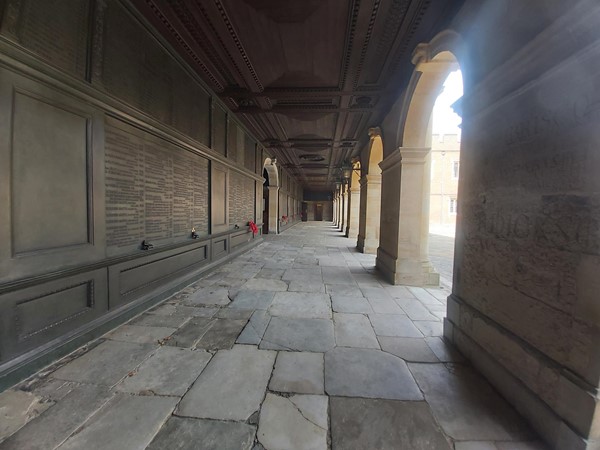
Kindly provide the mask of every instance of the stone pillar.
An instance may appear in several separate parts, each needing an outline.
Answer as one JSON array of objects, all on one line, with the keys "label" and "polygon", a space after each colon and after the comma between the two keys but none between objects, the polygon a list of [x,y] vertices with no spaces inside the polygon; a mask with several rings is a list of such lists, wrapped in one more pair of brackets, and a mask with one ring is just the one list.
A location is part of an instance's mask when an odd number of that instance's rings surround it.
[{"label": "stone pillar", "polygon": [[346,180],[342,186],[342,218],[341,222],[340,227],[339,226],[340,231],[344,232],[347,225],[348,207],[348,185]]},{"label": "stone pillar", "polygon": [[358,236],[359,220],[360,206],[360,183],[354,183],[350,185],[349,194],[348,219],[346,231],[346,237],[353,239],[356,239]]},{"label": "stone pillar", "polygon": [[279,186],[269,186],[269,209],[268,226],[269,234],[278,234],[279,230]]},{"label": "stone pillar", "polygon": [[400,148],[381,163],[382,173],[382,203],[385,207],[382,213],[379,247],[377,253],[376,265],[387,279],[394,284],[405,284],[417,286],[432,285],[439,285],[439,275],[433,269],[428,258],[429,212],[431,159],[430,148]]},{"label": "stone pillar", "polygon": [[360,203],[361,201],[360,213],[359,230],[357,242],[357,247],[361,252],[374,254],[377,250],[379,243],[380,213],[381,207],[381,174],[372,174],[371,173],[362,177],[360,181]]},{"label": "stone pillar", "polygon": [[340,211],[341,205],[341,198],[340,189],[336,187],[336,217],[335,226],[338,227],[341,219],[341,215]]}]

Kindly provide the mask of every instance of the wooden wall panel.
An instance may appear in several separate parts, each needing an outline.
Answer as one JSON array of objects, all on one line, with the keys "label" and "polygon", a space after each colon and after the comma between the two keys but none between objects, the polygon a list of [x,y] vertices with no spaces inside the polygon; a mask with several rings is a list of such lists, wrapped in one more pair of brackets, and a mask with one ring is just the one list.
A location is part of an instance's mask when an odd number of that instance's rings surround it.
[{"label": "wooden wall panel", "polygon": [[[0,0],[0,14],[5,11],[0,28],[0,98],[8,100],[0,102],[0,211],[0,282],[0,390],[7,386],[14,367],[47,362],[49,348],[58,356],[107,330],[108,324],[129,317],[224,259],[252,243],[253,235],[242,229],[255,215],[257,188],[263,189],[252,173],[257,168],[256,143],[233,119],[228,126],[228,109],[214,101],[213,94],[138,21],[126,2],[115,0],[90,1],[84,0]],[[140,247],[144,239],[155,246],[146,252]],[[192,227],[200,239],[192,239]]]},{"label": "wooden wall panel", "polygon": [[1,33],[34,53],[56,67],[82,79],[86,76],[87,64],[87,51],[89,20],[89,0],[47,0],[43,1],[27,0],[8,0],[5,9],[4,18],[1,29]]},{"label": "wooden wall panel", "polygon": [[107,287],[106,270],[97,270],[0,295],[0,363],[26,352],[79,327],[93,319],[102,315],[107,309]]},{"label": "wooden wall panel", "polygon": [[192,249],[188,249],[172,255],[157,259],[151,257],[147,261],[124,264],[118,268],[118,295],[111,295],[117,292],[111,292],[110,307],[112,309],[137,298],[142,295],[152,291],[158,286],[173,278],[182,276],[189,272],[205,265],[209,257],[207,244]]},{"label": "wooden wall panel", "polygon": [[227,151],[227,115],[225,110],[217,104],[213,107],[212,114],[213,133],[212,142],[212,148],[218,153],[225,156]]},{"label": "wooden wall panel", "polygon": [[228,169],[223,166],[216,164],[212,164],[211,177],[211,213],[212,233],[217,233],[228,230],[228,179],[229,178]]},{"label": "wooden wall panel", "polygon": [[88,185],[88,167],[90,118],[82,113],[23,92],[15,92],[14,100],[12,136],[12,187],[11,194],[13,255],[78,245],[89,244],[91,232],[89,218]]}]

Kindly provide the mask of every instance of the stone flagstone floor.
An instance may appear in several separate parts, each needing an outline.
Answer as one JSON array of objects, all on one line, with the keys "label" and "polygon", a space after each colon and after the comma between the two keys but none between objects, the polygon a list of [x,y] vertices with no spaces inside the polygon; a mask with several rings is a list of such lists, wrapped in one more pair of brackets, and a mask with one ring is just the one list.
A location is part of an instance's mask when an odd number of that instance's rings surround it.
[{"label": "stone flagstone floor", "polygon": [[161,304],[78,351],[16,387],[0,394],[0,449],[289,449],[380,449],[535,450],[545,449],[523,420],[441,337],[447,291],[388,285],[376,275],[373,256],[356,253],[354,243],[325,222],[297,224],[279,236],[270,236],[259,246],[200,279]]}]

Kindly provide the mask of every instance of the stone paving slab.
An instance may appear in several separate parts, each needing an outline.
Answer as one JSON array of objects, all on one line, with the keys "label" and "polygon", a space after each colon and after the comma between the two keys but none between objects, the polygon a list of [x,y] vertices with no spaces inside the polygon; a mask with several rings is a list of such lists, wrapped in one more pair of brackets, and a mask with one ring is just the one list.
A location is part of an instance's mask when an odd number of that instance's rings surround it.
[{"label": "stone paving slab", "polygon": [[359,314],[334,313],[334,326],[336,345],[340,347],[367,348],[379,349],[380,348],[374,331],[369,320],[365,315]]},{"label": "stone paving slab", "polygon": [[274,291],[253,290],[241,290],[235,297],[234,301],[229,306],[229,308],[254,309],[259,309],[266,310],[270,305],[274,297],[275,293]]},{"label": "stone paving slab", "polygon": [[9,390],[4,392],[0,393],[0,442],[5,438],[13,434],[31,420],[38,416],[55,403],[46,401],[41,397],[32,393],[15,390]]},{"label": "stone paving slab", "polygon": [[150,443],[177,404],[179,398],[170,397],[134,396],[127,394],[117,394],[101,410],[87,421],[79,432],[67,440],[64,444],[60,446],[60,450],[80,449],[93,450],[118,449],[143,449]]},{"label": "stone paving slab", "polygon": [[373,314],[368,316],[378,337],[379,336],[386,336],[416,338],[423,337],[422,333],[416,328],[413,322],[406,315],[395,315]]},{"label": "stone paving slab", "polygon": [[325,388],[328,395],[335,396],[376,398],[404,400],[422,400],[423,397],[414,379],[403,360],[387,353],[378,350],[364,349],[336,348],[325,354]]},{"label": "stone paving slab", "polygon": [[249,320],[253,313],[255,309],[250,309],[232,308],[231,305],[227,308],[223,308],[213,317],[221,319],[244,320]]},{"label": "stone paving slab", "polygon": [[184,300],[184,304],[192,306],[197,305],[211,305],[224,306],[230,303],[228,289],[226,288],[209,286],[210,287],[203,288],[190,295]]},{"label": "stone paving slab", "polygon": [[139,343],[157,343],[167,337],[174,333],[178,329],[174,328],[150,326],[127,325],[123,325],[114,331],[105,336],[109,339],[119,341]]},{"label": "stone paving slab", "polygon": [[322,270],[323,277],[323,281],[327,284],[341,284],[345,285],[348,284],[355,284],[355,280],[351,273],[347,267],[323,267]]},{"label": "stone paving slab", "polygon": [[259,441],[267,450],[274,449],[305,450],[327,450],[327,436],[328,432],[327,419],[327,410],[328,402],[326,396],[306,395],[297,395],[287,398],[268,393],[262,407],[257,437]]},{"label": "stone paving slab", "polygon": [[325,286],[323,283],[315,282],[311,282],[309,283],[295,280],[289,281],[288,291],[293,292],[319,293],[325,293]]},{"label": "stone paving slab", "polygon": [[364,298],[362,292],[357,285],[353,284],[348,285],[340,284],[326,284],[326,292],[332,295],[341,296],[351,297],[355,297]]},{"label": "stone paving slab", "polygon": [[274,291],[272,292],[287,291],[288,286],[286,282],[279,280],[274,279],[256,278],[251,279],[241,287],[241,290]]},{"label": "stone paving slab", "polygon": [[211,359],[211,354],[200,350],[194,351],[177,347],[161,347],[145,361],[129,376],[116,386],[117,391],[133,393],[149,393],[159,395],[168,395],[181,396],[185,394],[190,386],[195,380]]},{"label": "stone paving slab", "polygon": [[533,437],[530,430],[514,412],[512,408],[493,389],[484,379],[469,368],[456,366],[451,373],[444,364],[426,364],[410,363],[409,367],[430,405],[434,415],[446,434],[457,440],[476,441],[504,441],[511,440],[518,441]]},{"label": "stone paving slab", "polygon": [[442,434],[425,402],[408,402],[387,400],[332,397],[330,401],[331,417],[332,450],[402,449],[419,450],[452,450],[451,446]]},{"label": "stone paving slab", "polygon": [[378,339],[383,351],[390,353],[410,362],[420,362],[437,363],[439,360],[432,351],[423,338],[412,338],[390,337],[380,336]]},{"label": "stone paving slab", "polygon": [[271,317],[266,311],[260,310],[256,310],[253,314],[241,333],[237,338],[236,343],[241,344],[249,344],[258,345],[262,339]]},{"label": "stone paving slab", "polygon": [[252,346],[236,345],[230,350],[219,350],[188,392],[183,398],[176,413],[181,416],[222,420],[230,420],[245,421],[259,408],[264,395],[275,360],[276,352],[259,350]]},{"label": "stone paving slab", "polygon": [[173,334],[171,335],[169,340],[166,341],[166,344],[172,346],[192,348],[198,340],[202,337],[215,322],[215,319],[203,318],[194,318],[187,323]]},{"label": "stone paving slab", "polygon": [[413,321],[414,324],[424,336],[443,336],[443,325],[441,321]]},{"label": "stone paving slab", "polygon": [[256,278],[276,279],[280,280],[283,275],[285,271],[284,269],[269,269],[263,268],[256,276]]},{"label": "stone paving slab", "polygon": [[268,326],[260,346],[261,349],[287,350],[317,352],[325,352],[335,347],[333,321],[325,319],[294,319],[283,317],[273,317]]},{"label": "stone paving slab", "polygon": [[330,297],[326,294],[309,293],[287,292],[281,292],[276,294],[271,305],[268,310],[271,316],[280,316],[293,318],[316,319],[330,319],[332,314],[331,310]]},{"label": "stone paving slab", "polygon": [[39,378],[35,376],[20,385],[15,389],[25,391],[33,394],[46,400],[57,401],[62,399],[76,387],[80,385],[80,383],[56,379],[49,377],[45,377]]},{"label": "stone paving slab", "polygon": [[439,304],[439,300],[435,297],[429,292],[425,289],[420,287],[408,287],[409,291],[422,303],[425,305],[429,305],[430,304],[435,305]]},{"label": "stone paving slab", "polygon": [[195,348],[210,350],[231,349],[239,335],[248,322],[248,320],[240,320],[216,319],[214,323],[195,345]]},{"label": "stone paving slab", "polygon": [[402,309],[410,319],[415,320],[434,321],[438,320],[436,316],[432,315],[430,311],[418,300],[414,300],[401,305]]},{"label": "stone paving slab", "polygon": [[106,387],[90,385],[78,385],[71,390],[60,402],[33,420],[8,439],[0,444],[1,450],[43,450],[56,447],[64,441],[97,410],[103,406],[113,395]]},{"label": "stone paving slab", "polygon": [[332,294],[331,297],[332,303],[332,307],[335,312],[342,313],[366,314],[370,314],[374,313],[373,309],[367,299],[360,297],[350,297],[342,295]]},{"label": "stone paving slab", "polygon": [[385,314],[404,315],[404,312],[392,298],[383,299],[381,298],[368,298],[369,303],[375,313],[380,314]]},{"label": "stone paving slab", "polygon": [[151,314],[147,313],[130,322],[130,325],[156,327],[178,328],[182,326],[184,323],[190,319],[190,317],[179,315],[167,315]]},{"label": "stone paving slab", "polygon": [[385,289],[381,287],[360,287],[364,297],[371,299],[382,299],[387,300],[392,298],[391,294]]},{"label": "stone paving slab", "polygon": [[279,352],[271,380],[268,388],[273,391],[307,394],[324,394],[324,361],[323,354],[319,353],[299,352]]},{"label": "stone paving slab", "polygon": [[461,442],[455,442],[455,450],[498,450],[498,448],[494,442],[474,441],[465,441]]},{"label": "stone paving slab", "polygon": [[174,315],[180,315],[186,317],[209,318],[213,317],[220,309],[217,307],[213,307],[191,306],[177,305]]},{"label": "stone paving slab", "polygon": [[443,338],[437,337],[426,337],[425,341],[427,344],[436,355],[439,360],[443,362],[463,362],[465,359],[457,350],[446,343]]},{"label": "stone paving slab", "polygon": [[256,432],[254,427],[243,423],[223,422],[218,421],[171,417],[146,450],[163,450],[167,449],[188,450],[248,450],[252,449]]},{"label": "stone paving slab", "polygon": [[317,266],[313,267],[287,269],[282,277],[282,280],[291,281],[297,281],[303,283],[323,283],[321,268]]},{"label": "stone paving slab", "polygon": [[394,298],[404,298],[413,299],[415,298],[412,292],[406,286],[390,285],[383,285],[384,289]]},{"label": "stone paving slab", "polygon": [[51,377],[59,379],[87,383],[112,386],[134,369],[154,350],[159,346],[109,340],[104,342],[51,374]]},{"label": "stone paving slab", "polygon": [[324,256],[319,258],[318,257],[319,266],[324,267],[347,267],[347,264],[345,259],[344,258],[328,256]]}]

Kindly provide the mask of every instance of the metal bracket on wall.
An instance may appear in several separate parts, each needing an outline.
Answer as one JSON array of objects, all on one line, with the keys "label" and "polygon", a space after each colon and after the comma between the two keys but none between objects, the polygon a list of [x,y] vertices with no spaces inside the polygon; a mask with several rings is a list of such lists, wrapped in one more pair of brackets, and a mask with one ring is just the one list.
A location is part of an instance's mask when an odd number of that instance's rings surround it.
[{"label": "metal bracket on wall", "polygon": [[144,250],[149,250],[154,248],[153,244],[149,243],[145,240],[143,240],[141,245],[141,249]]}]

